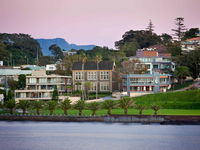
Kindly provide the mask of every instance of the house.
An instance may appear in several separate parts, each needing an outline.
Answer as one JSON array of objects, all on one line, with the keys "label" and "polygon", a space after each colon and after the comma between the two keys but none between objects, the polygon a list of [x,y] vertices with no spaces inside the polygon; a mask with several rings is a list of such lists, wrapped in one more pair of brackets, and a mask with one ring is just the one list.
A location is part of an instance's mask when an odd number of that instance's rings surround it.
[{"label": "house", "polygon": [[161,74],[157,72],[152,73],[154,74],[131,74],[123,75],[123,82],[122,87],[123,85],[123,90],[125,93],[126,91],[128,95],[132,97],[139,96],[147,94],[149,94],[161,92],[165,92],[169,89],[171,88],[171,75],[169,74]]},{"label": "house", "polygon": [[111,61],[102,61],[97,64],[97,62],[93,61],[89,61],[84,63],[80,62],[76,62],[73,64],[72,71],[73,87],[75,91],[85,89],[84,83],[86,82],[90,82],[91,83],[90,92],[96,92],[96,90],[99,92],[112,92],[118,89],[117,82],[114,80],[116,79],[115,76],[116,75],[115,68],[115,63]]},{"label": "house", "polygon": [[[26,76],[26,88],[23,90],[15,90],[15,99],[17,102],[21,100],[51,100],[53,91],[54,91],[55,86],[57,86],[57,89],[60,95],[65,94],[63,93],[68,92],[67,86],[70,86],[71,84],[71,76],[50,75],[46,75],[46,71],[44,70],[37,70],[39,71],[34,71],[31,76]],[[60,97],[59,98],[60,100]]]},{"label": "house", "polygon": [[139,62],[147,66],[147,73],[153,74],[155,72],[165,73],[169,73],[173,71],[175,71],[175,63],[171,61],[171,54],[169,53],[159,53],[159,51],[157,49],[153,48],[146,48],[142,49],[138,49],[136,52],[136,56],[133,56],[129,58],[129,60],[133,60],[133,59],[141,61]]},{"label": "house", "polygon": [[200,37],[194,37],[196,38],[191,38],[186,40],[182,42],[181,41],[181,45],[182,53],[189,52],[194,50],[198,47],[200,46]]},{"label": "house", "polygon": [[46,67],[46,71],[55,71],[57,69],[56,66],[58,64],[47,64]]},{"label": "house", "polygon": [[0,61],[0,66],[3,66],[3,61]]}]

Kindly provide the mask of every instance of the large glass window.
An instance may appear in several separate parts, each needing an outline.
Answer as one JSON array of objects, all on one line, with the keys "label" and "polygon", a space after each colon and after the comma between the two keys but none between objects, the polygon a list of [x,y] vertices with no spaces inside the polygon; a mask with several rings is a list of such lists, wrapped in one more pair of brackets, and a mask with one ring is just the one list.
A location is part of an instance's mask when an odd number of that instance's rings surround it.
[{"label": "large glass window", "polygon": [[83,73],[81,72],[75,72],[75,80],[82,80],[83,78]]},{"label": "large glass window", "polygon": [[47,81],[47,79],[45,78],[39,78],[39,83],[46,83]]},{"label": "large glass window", "polygon": [[107,71],[104,71],[100,72],[100,80],[109,80],[109,72]]},{"label": "large glass window", "polygon": [[109,82],[101,82],[100,85],[100,90],[103,91],[109,91]]},{"label": "large glass window", "polygon": [[97,80],[97,72],[87,72],[87,79],[90,80]]},{"label": "large glass window", "polygon": [[36,83],[36,78],[29,78],[29,83]]}]

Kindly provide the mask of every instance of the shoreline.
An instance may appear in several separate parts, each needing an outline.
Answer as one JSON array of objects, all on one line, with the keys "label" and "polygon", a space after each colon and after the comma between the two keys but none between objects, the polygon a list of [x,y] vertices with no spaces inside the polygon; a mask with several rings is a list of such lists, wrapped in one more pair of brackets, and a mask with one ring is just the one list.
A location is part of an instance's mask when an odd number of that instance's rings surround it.
[{"label": "shoreline", "polygon": [[200,125],[200,114],[199,116],[179,115],[120,115],[100,116],[46,116],[26,115],[0,115],[0,121],[44,121],[63,122],[96,122],[115,123],[135,123],[148,124],[157,123],[161,125]]}]

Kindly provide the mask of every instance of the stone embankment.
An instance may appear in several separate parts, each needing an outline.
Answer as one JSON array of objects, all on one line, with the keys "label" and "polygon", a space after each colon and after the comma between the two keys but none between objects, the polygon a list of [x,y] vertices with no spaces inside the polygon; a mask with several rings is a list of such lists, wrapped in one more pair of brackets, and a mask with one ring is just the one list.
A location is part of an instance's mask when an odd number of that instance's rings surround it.
[{"label": "stone embankment", "polygon": [[166,124],[196,124],[200,125],[200,116],[196,116],[176,115],[130,115],[120,115],[100,116],[42,116],[24,115],[0,115],[0,120],[17,121],[52,121],[71,122],[108,122],[113,123],[117,122],[128,123],[136,123],[149,124],[153,123]]}]

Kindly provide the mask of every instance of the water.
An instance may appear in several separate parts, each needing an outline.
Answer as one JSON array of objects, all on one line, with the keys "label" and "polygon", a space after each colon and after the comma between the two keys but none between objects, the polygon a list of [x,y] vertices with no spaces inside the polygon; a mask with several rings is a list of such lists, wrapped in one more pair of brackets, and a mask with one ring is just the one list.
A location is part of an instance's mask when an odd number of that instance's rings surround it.
[{"label": "water", "polygon": [[17,122],[19,121],[12,122],[4,121],[0,121],[0,150],[200,150],[200,126],[196,125],[179,126],[175,125],[151,125],[129,124],[115,123],[111,124],[107,123],[78,123],[56,122]]}]

